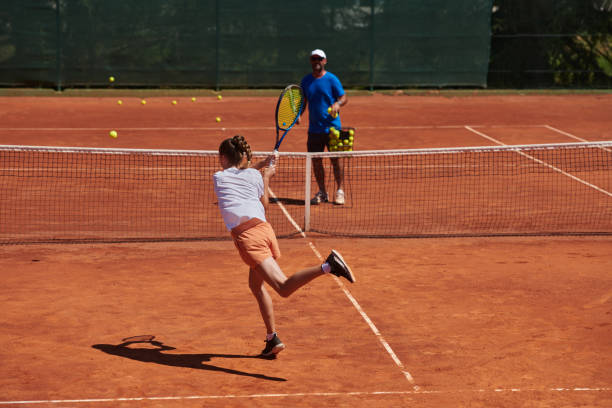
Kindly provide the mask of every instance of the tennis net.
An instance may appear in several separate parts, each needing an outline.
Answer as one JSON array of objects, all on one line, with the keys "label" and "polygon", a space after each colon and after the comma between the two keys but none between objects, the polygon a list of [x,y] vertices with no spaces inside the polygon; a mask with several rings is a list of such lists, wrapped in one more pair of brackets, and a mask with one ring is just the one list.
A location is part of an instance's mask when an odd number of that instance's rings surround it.
[{"label": "tennis net", "polygon": [[[376,237],[412,237],[569,234],[612,234],[612,142],[463,148],[319,153],[281,153],[277,173],[271,183],[272,199],[266,215],[279,236],[289,236],[302,231],[343,236]],[[217,151],[196,151],[0,146],[0,244],[56,242],[112,242],[223,239],[230,238],[220,216],[212,186],[212,174],[220,169]],[[310,198],[317,190],[312,168],[321,158],[331,202],[335,189],[332,162],[336,157],[343,172],[344,205],[329,203],[310,205]],[[255,160],[268,154],[255,152]]]}]

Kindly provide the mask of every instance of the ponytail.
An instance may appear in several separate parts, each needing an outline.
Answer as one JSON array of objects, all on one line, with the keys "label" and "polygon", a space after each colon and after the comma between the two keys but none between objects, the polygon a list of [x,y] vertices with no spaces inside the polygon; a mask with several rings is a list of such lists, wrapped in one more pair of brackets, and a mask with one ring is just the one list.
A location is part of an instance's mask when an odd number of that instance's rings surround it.
[{"label": "ponytail", "polygon": [[219,153],[227,158],[232,166],[236,166],[240,165],[244,157],[246,157],[247,161],[244,167],[249,167],[252,158],[252,154],[250,146],[242,135],[237,135],[235,136],[224,140],[219,147]]}]

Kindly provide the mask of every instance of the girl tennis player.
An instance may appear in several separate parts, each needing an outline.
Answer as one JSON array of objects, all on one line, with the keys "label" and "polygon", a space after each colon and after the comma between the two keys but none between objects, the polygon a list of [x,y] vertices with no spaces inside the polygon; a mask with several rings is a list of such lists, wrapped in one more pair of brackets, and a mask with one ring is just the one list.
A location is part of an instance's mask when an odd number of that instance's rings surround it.
[{"label": "girl tennis player", "polygon": [[343,277],[353,283],[355,279],[353,273],[337,251],[332,250],[325,263],[302,270],[287,278],[275,260],[280,257],[280,252],[275,234],[270,224],[266,222],[265,209],[268,204],[268,188],[270,179],[275,173],[275,167],[269,165],[273,155],[251,166],[251,149],[243,136],[238,135],[223,141],[219,148],[219,159],[223,170],[216,172],[213,177],[214,187],[222,217],[244,262],[249,266],[249,287],[257,300],[261,314],[267,330],[266,345],[261,356],[273,356],[286,348],[276,334],[275,321],[272,300],[263,283],[269,284],[281,297],[288,297],[295,291],[315,278],[327,273]]}]

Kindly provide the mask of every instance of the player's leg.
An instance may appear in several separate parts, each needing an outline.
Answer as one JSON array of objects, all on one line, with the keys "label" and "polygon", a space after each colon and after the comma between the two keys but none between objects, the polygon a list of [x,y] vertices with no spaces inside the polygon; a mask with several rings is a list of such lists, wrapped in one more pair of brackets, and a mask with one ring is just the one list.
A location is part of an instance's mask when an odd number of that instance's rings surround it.
[{"label": "player's leg", "polygon": [[264,280],[261,274],[254,269],[252,267],[249,272],[249,286],[258,303],[261,315],[265,324],[267,332],[264,349],[261,351],[261,355],[265,357],[273,357],[284,349],[285,346],[277,335],[276,333],[274,313],[272,300],[264,285]]},{"label": "player's leg", "polygon": [[310,267],[297,272],[288,278],[285,276],[277,262],[273,257],[268,257],[254,269],[265,282],[269,284],[281,297],[288,297],[298,289],[318,277],[324,274],[321,265]]},{"label": "player's leg", "polygon": [[256,272],[252,267],[249,272],[249,287],[256,299],[258,303],[261,315],[267,330],[267,333],[273,333],[276,331],[275,326],[275,320],[272,300],[264,285],[264,280],[260,273]]}]

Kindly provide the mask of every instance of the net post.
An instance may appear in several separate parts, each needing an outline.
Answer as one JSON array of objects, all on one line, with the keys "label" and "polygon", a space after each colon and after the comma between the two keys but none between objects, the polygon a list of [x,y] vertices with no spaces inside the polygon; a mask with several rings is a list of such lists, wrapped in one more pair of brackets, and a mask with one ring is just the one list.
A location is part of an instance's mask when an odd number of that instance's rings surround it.
[{"label": "net post", "polygon": [[304,232],[308,232],[310,227],[310,207],[311,185],[312,157],[310,153],[307,153],[306,157],[305,170],[305,193],[304,202],[305,206],[304,217]]}]

